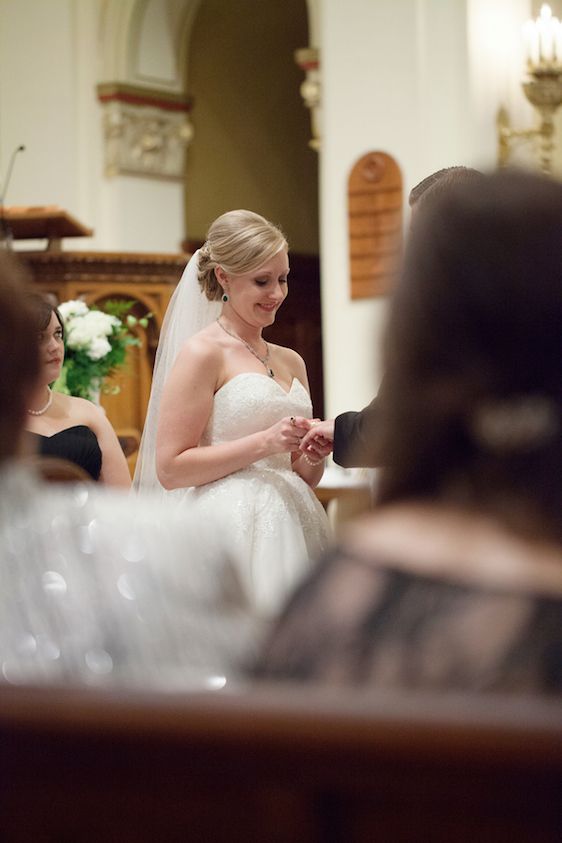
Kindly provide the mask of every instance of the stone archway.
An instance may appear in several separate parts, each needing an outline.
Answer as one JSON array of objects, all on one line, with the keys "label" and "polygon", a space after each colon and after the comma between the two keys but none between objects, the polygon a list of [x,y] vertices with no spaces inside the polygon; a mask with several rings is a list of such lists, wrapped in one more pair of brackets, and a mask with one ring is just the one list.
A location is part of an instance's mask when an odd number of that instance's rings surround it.
[{"label": "stone archway", "polygon": [[[220,179],[225,205],[253,205],[283,224],[298,251],[317,251],[317,161],[307,148],[310,135],[309,117],[299,97],[303,70],[295,66],[295,51],[317,43],[317,0],[288,0],[283,4],[267,4],[260,0],[241,0],[236,4],[225,4],[220,0],[104,0],[100,14],[100,62],[98,96],[104,107],[106,175],[129,173],[179,179],[183,177],[183,153],[194,137],[190,117],[195,94],[194,122],[202,127],[203,139],[194,139],[194,159],[187,162],[188,189],[186,202],[188,231],[192,237],[200,236],[208,220],[224,209],[205,201],[209,193],[209,170],[225,168]],[[235,137],[215,138],[209,116],[214,106],[221,123],[235,129]],[[211,138],[223,144],[214,166],[207,153]],[[189,200],[195,180],[197,211],[193,219]],[[238,74],[238,90],[235,71],[245,63],[245,76]],[[283,198],[268,202],[268,191]],[[207,190],[197,189],[197,177],[202,184],[207,183]],[[225,164],[224,148],[230,146],[228,160]],[[244,120],[250,129],[244,132]]]},{"label": "stone archway", "polygon": [[190,29],[201,0],[103,0],[100,16],[100,81],[151,86],[185,95],[185,52],[188,46]]},{"label": "stone archway", "polygon": [[283,4],[265,3],[261,0],[237,0],[237,4],[225,4],[220,0],[202,0],[192,28],[187,71],[187,90],[193,101],[192,118],[194,136],[187,161],[186,180],[186,222],[188,237],[193,240],[203,239],[210,220],[231,207],[249,207],[282,224],[294,252],[318,255],[318,158],[309,147],[310,121],[300,94],[302,72],[295,62],[295,51],[308,41],[307,7],[304,0],[285,0]]},{"label": "stone archway", "polygon": [[231,208],[249,208],[280,224],[289,240],[291,272],[288,297],[274,325],[265,332],[270,341],[295,348],[306,360],[316,413],[323,413],[323,390],[319,261],[318,154],[310,147],[311,118],[301,98],[302,68],[295,61],[295,52],[309,41],[308,9],[305,0],[284,0],[284,4],[266,3],[261,0],[237,0],[237,4],[225,4],[220,0],[202,0],[192,28],[187,70],[187,90],[193,102],[191,117],[195,133],[187,157],[185,206],[187,250],[191,251],[202,243],[211,220]]},{"label": "stone archway", "polygon": [[[307,361],[316,412],[321,415],[323,401],[318,226],[318,157],[310,147],[310,116],[301,99],[302,67],[295,65],[295,51],[307,46],[317,47],[317,0],[287,0],[283,4],[249,0],[228,4],[214,0],[105,0],[100,14],[100,67],[98,95],[103,105],[107,175],[113,178],[107,189],[118,217],[134,220],[139,213],[133,184],[114,177],[131,174],[152,176],[152,185],[146,195],[149,208],[158,208],[157,221],[161,231],[178,231],[178,201],[183,191],[188,241],[201,241],[212,219],[229,207],[251,207],[283,226],[291,245],[292,293],[269,337],[273,341],[296,348]],[[244,63],[245,76],[234,72]],[[182,163],[187,148],[187,167]]]}]

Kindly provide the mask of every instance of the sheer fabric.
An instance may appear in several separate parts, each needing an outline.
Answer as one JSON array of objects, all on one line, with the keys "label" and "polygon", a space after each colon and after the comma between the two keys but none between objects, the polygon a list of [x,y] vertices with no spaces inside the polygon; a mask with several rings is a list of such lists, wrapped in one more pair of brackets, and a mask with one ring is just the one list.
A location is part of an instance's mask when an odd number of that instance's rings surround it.
[{"label": "sheer fabric", "polygon": [[221,303],[217,301],[209,301],[198,284],[199,250],[197,250],[189,261],[169,303],[161,330],[153,374],[151,392],[133,480],[133,488],[138,491],[150,491],[154,494],[164,495],[165,491],[158,480],[156,470],[156,439],[161,398],[167,378],[184,343],[190,338],[220,316]]},{"label": "sheer fabric", "polygon": [[34,474],[15,465],[0,469],[0,683],[69,682],[90,685],[122,685],[169,690],[221,687],[223,683],[236,680],[250,655],[254,657],[264,629],[249,612],[242,587],[214,525],[204,525],[183,509],[177,512],[150,497],[134,501],[125,493],[86,483],[73,486],[44,486]]},{"label": "sheer fabric", "polygon": [[538,593],[466,584],[431,576],[422,576],[379,558],[362,556],[343,547],[333,550],[291,600],[254,672],[261,678],[402,689],[494,691],[562,694],[562,594],[549,596]]}]

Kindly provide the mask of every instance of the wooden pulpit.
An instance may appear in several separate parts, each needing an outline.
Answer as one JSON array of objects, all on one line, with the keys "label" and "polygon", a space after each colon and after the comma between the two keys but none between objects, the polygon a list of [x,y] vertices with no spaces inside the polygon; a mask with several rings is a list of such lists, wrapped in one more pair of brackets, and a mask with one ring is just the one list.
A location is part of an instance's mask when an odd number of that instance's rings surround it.
[{"label": "wooden pulpit", "polygon": [[0,213],[5,230],[10,234],[13,239],[47,239],[47,251],[60,251],[63,237],[88,237],[93,235],[93,229],[86,227],[65,210],[55,205],[47,206],[29,206],[21,207],[13,206],[0,209]]}]

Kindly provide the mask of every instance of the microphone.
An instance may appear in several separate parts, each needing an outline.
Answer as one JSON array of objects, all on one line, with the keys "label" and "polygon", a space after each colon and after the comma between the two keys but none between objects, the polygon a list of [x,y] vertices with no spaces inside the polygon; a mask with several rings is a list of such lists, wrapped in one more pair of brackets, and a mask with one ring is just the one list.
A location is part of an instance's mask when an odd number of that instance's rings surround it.
[{"label": "microphone", "polygon": [[12,233],[8,223],[5,217],[5,213],[4,204],[7,191],[10,182],[15,160],[19,152],[25,151],[25,145],[21,144],[13,150],[10,160],[5,180],[0,195],[0,245],[9,248],[13,239]]}]

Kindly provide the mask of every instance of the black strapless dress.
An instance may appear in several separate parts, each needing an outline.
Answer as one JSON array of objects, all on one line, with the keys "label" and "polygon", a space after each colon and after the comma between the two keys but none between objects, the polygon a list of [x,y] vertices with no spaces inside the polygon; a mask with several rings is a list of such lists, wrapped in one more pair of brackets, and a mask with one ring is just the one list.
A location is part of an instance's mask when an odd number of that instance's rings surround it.
[{"label": "black strapless dress", "polygon": [[83,469],[95,480],[99,479],[102,463],[102,453],[95,433],[88,427],[84,425],[78,425],[63,430],[49,436],[28,432],[34,443],[36,452],[41,455],[61,458],[74,463]]}]

